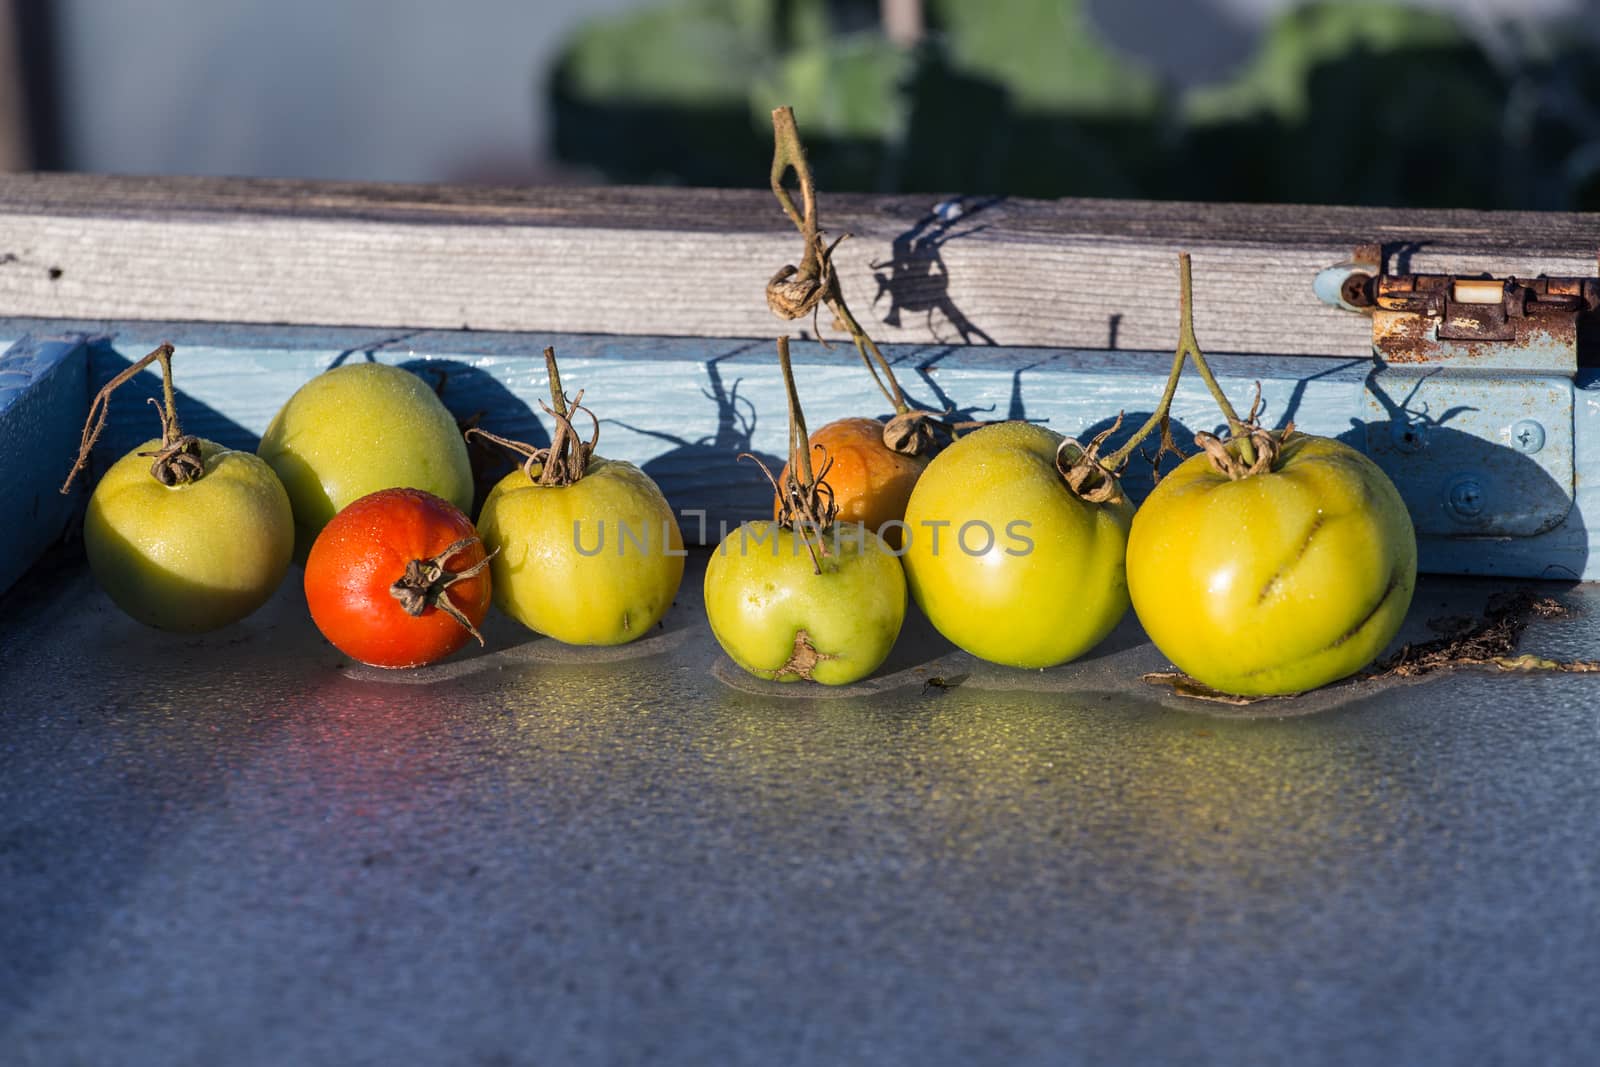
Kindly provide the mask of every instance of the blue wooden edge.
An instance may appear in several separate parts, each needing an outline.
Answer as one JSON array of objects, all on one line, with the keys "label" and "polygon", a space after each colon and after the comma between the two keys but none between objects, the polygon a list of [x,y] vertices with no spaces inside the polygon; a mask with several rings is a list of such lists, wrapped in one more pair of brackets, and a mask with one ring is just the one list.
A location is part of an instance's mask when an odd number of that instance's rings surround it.
[{"label": "blue wooden edge", "polygon": [[[54,352],[62,366],[88,364],[87,380],[29,384],[38,412],[50,412],[50,435],[38,429],[3,438],[7,457],[44,454],[35,488],[54,491],[71,462],[88,393],[165,339],[175,343],[181,414],[187,430],[235,447],[252,448],[274,412],[302,382],[336,363],[369,359],[407,366],[441,384],[441,396],[459,418],[480,414],[482,426],[539,443],[548,439],[548,422],[537,408],[547,391],[541,348],[555,345],[569,393],[582,389],[602,420],[601,454],[634,462],[653,475],[681,514],[686,538],[715,543],[720,526],[768,513],[770,493],[753,465],[736,461],[740,451],[777,461],[786,447],[785,406],[772,341],[454,332],[389,333],[308,327],[133,323],[117,325],[0,320],[0,330],[66,337],[33,350]],[[980,419],[1026,418],[1085,439],[1126,413],[1123,434],[1157,403],[1171,354],[902,344],[885,349],[915,405]],[[1571,418],[1567,440],[1576,477],[1575,503],[1553,528],[1532,536],[1419,536],[1422,566],[1432,572],[1559,578],[1600,577],[1586,516],[1600,514],[1592,472],[1600,470],[1600,381],[1586,373],[1576,383],[1540,381],[1573,397],[1569,411],[1543,413],[1552,426]],[[1268,423],[1341,438],[1369,453],[1388,438],[1388,417],[1372,397],[1405,394],[1415,379],[1376,371],[1370,359],[1217,357],[1212,361],[1225,388],[1242,407],[1260,381]],[[810,425],[848,415],[886,415],[886,407],[850,346],[799,342],[793,348]],[[154,369],[119,392],[96,463],[101,467],[157,432],[146,398],[160,393]],[[1529,481],[1526,460],[1488,440],[1479,451],[1457,457],[1484,480],[1490,493]],[[1216,408],[1196,377],[1188,376],[1173,407],[1175,437],[1187,442],[1195,431],[1220,429]],[[59,533],[62,517],[54,512],[48,520],[28,520],[16,543],[46,544]],[[1137,500],[1151,488],[1148,467],[1136,460],[1125,482]],[[1433,517],[1440,500],[1419,491],[1407,499],[1418,519]]]},{"label": "blue wooden edge", "polygon": [[88,347],[78,338],[43,340],[24,334],[0,355],[0,590],[7,588],[65,531],[85,495],[81,487],[68,497],[59,492],[65,473],[53,457],[75,453],[87,409]]}]

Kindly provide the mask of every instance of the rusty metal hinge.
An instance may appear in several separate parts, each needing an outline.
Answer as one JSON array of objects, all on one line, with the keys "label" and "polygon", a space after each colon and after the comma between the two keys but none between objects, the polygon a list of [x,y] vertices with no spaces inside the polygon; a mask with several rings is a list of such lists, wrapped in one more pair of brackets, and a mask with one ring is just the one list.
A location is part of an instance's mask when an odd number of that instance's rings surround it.
[{"label": "rusty metal hinge", "polygon": [[1372,348],[1377,361],[1367,380],[1364,403],[1365,452],[1387,472],[1405,498],[1419,535],[1445,539],[1534,537],[1557,529],[1572,511],[1577,477],[1574,396],[1580,326],[1600,316],[1600,277],[1503,277],[1389,272],[1381,245],[1361,245],[1350,260],[1319,272],[1313,288],[1325,303],[1372,316]]},{"label": "rusty metal hinge", "polygon": [[1312,286],[1324,303],[1372,316],[1373,353],[1386,364],[1440,364],[1523,371],[1570,374],[1577,370],[1579,317],[1600,313],[1600,277],[1581,278],[1540,276],[1530,279],[1438,274],[1387,273],[1382,245],[1360,245],[1350,260],[1319,272]]}]

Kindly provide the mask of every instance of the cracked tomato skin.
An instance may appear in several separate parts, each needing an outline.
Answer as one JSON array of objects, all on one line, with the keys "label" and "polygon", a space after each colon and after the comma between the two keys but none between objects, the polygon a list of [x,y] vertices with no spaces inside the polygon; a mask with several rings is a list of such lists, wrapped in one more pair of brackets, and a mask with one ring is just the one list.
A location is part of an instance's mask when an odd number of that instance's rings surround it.
[{"label": "cracked tomato skin", "polygon": [[[1134,510],[1124,495],[1105,503],[1086,502],[1069,490],[1056,467],[1056,452],[1064,437],[1040,426],[1019,421],[991,425],[961,437],[932,461],[911,495],[906,514],[908,544],[903,557],[913,598],[941,634],[965,651],[990,662],[1024,668],[1046,668],[1078,658],[1103,640],[1126,614],[1129,604],[1124,568],[1126,537]],[[967,548],[982,549],[992,531],[993,543],[976,555],[962,548],[961,531],[971,524]]]},{"label": "cracked tomato skin", "polygon": [[[821,574],[815,573],[813,557],[795,532],[772,521],[747,522],[727,535],[708,561],[704,586],[706,612],[714,636],[733,661],[752,675],[774,681],[808,680],[830,685],[844,685],[867,677],[887,659],[903,624],[908,597],[901,563],[878,535],[859,524],[837,524],[823,536],[830,553],[821,557]],[[806,643],[818,656],[814,665],[786,669]]]},{"label": "cracked tomato skin", "polygon": [[103,475],[88,504],[84,522],[85,549],[94,577],[122,610],[140,622],[163,630],[193,633],[213,630],[244,618],[266,602],[282,580],[290,560],[294,536],[289,499],[271,468],[251,453],[235,451],[205,439],[200,442],[204,476],[186,484],[165,487],[150,474],[151,458],[137,454],[161,448],[161,441],[152,439],[121,458]]},{"label": "cracked tomato skin", "polygon": [[528,628],[571,645],[618,646],[646,636],[669,610],[681,582],[685,551],[676,518],[656,483],[633,464],[594,456],[581,480],[567,486],[539,485],[521,467],[504,476],[487,496],[479,518],[479,530],[489,548],[500,550],[492,562],[496,606]]},{"label": "cracked tomato skin", "polygon": [[1369,664],[1395,636],[1409,606],[1415,581],[1417,554],[1413,528],[1402,498],[1384,473],[1367,457],[1336,440],[1296,434],[1286,442],[1272,471],[1230,482],[1203,453],[1189,458],[1159,483],[1135,516],[1128,547],[1127,574],[1135,612],[1153,642],[1180,670],[1216,690],[1248,696],[1300,693],[1345,677]]},{"label": "cracked tomato skin", "polygon": [[[315,541],[306,562],[304,581],[306,599],[314,622],[326,638],[348,656],[368,665],[387,668],[415,667],[441,660],[471,640],[470,632],[446,612],[431,604],[416,616],[409,615],[389,590],[413,560],[431,560],[460,540],[478,537],[469,518],[451,503],[421,490],[388,488],[353,501],[329,521]],[[454,583],[442,593],[477,628],[486,616],[491,601],[491,580],[487,570]],[[449,571],[462,572],[483,560],[486,550],[479,539],[442,561]]]}]

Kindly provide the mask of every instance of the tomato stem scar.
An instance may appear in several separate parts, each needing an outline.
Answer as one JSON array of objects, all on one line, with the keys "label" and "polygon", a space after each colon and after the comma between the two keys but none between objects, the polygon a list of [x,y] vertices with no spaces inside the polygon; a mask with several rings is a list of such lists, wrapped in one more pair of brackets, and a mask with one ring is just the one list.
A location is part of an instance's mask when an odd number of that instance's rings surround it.
[{"label": "tomato stem scar", "polygon": [[807,629],[801,628],[796,631],[791,656],[785,664],[772,673],[772,680],[779,681],[791,676],[811,682],[813,672],[818,664],[826,660],[838,659],[837,656],[819,652],[812,643]]}]

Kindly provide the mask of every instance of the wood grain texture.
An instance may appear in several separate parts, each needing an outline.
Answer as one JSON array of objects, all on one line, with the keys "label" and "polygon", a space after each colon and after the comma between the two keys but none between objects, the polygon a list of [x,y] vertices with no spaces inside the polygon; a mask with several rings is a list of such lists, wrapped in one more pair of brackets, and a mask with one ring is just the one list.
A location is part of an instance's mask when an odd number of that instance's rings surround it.
[{"label": "wood grain texture", "polygon": [[[56,318],[138,319],[665,336],[770,337],[786,328],[765,309],[763,284],[777,268],[796,259],[800,242],[764,190],[498,189],[253,180],[14,175],[0,177],[0,301],[10,314]],[[837,255],[846,297],[877,340],[902,344],[957,343],[1164,351],[1176,341],[1176,250],[1195,256],[1198,333],[1207,349],[1218,353],[1362,356],[1370,351],[1367,319],[1322,306],[1311,293],[1311,276],[1366,241],[1386,242],[1409,269],[1593,275],[1600,242],[1600,216],[968,197],[959,201],[963,215],[944,224],[931,213],[939,198],[822,194],[822,220],[830,233],[852,233]]]}]

